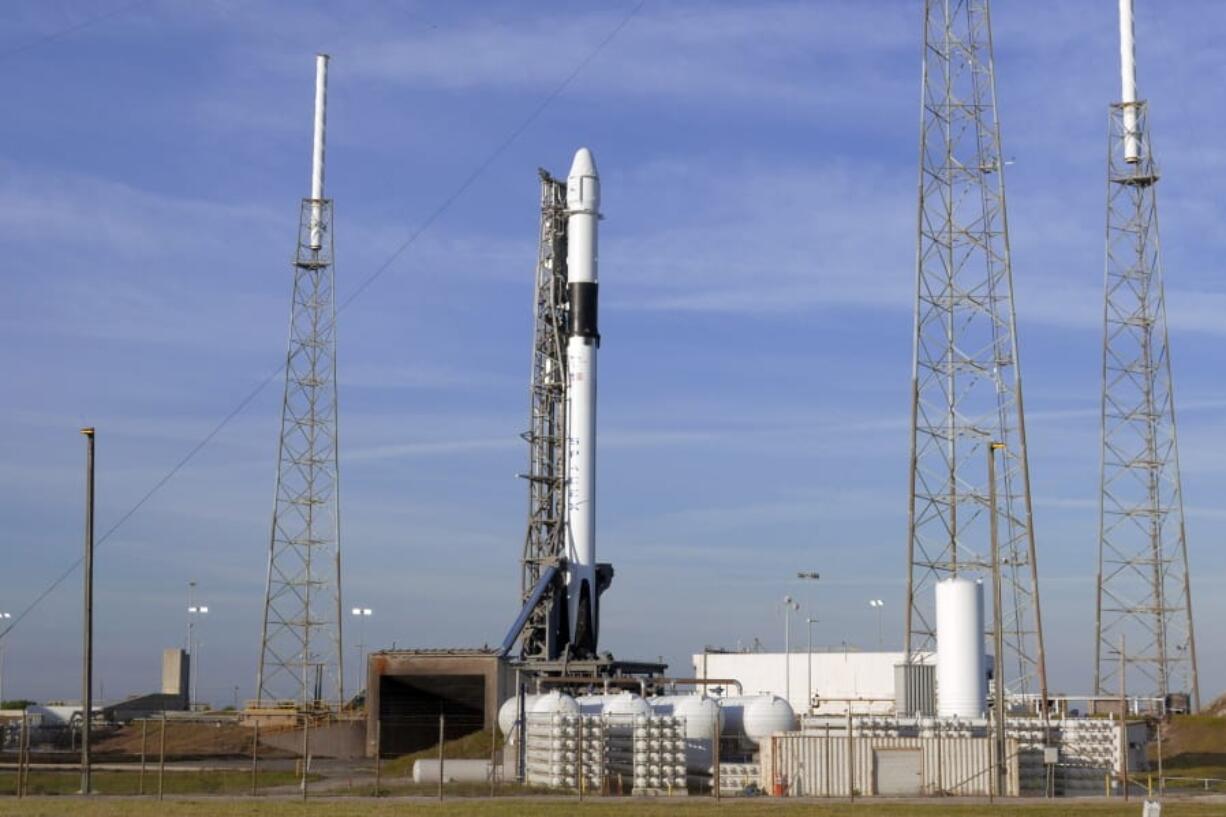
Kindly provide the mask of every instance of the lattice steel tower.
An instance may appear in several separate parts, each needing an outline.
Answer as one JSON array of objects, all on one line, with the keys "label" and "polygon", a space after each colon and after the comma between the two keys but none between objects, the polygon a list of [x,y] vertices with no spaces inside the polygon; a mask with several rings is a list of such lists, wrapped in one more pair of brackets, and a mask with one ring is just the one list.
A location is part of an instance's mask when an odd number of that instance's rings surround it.
[{"label": "lattice steel tower", "polygon": [[[935,647],[934,583],[959,574],[983,577],[986,590],[991,588],[990,521],[997,514],[1006,685],[1010,692],[1046,694],[1046,679],[1009,246],[988,0],[926,0],[921,113],[916,312],[913,368],[907,599],[905,617],[907,658]],[[995,441],[1005,446],[995,458],[996,491],[989,490],[988,446]]]},{"label": "lattice steel tower", "polygon": [[[546,568],[557,563],[566,554],[566,352],[569,306],[567,295],[567,218],[566,183],[540,170],[540,216],[539,245],[534,288],[534,333],[531,378],[531,427],[524,435],[530,449],[529,484],[529,519],[522,560],[522,602],[527,603]],[[525,658],[555,658],[561,645],[557,643],[562,600],[553,598],[533,608],[521,636],[521,655]]]},{"label": "lattice steel tower", "polygon": [[282,419],[257,686],[257,701],[295,700],[300,707],[338,706],[344,701],[341,599],[335,312],[331,200],[324,198],[324,163],[327,55],[317,56],[311,197],[302,200],[296,255],[293,264],[294,278]]},{"label": "lattice steel tower", "polygon": [[1173,390],[1159,246],[1156,187],[1159,176],[1148,132],[1146,102],[1137,100],[1131,0],[1120,0],[1121,55],[1123,102],[1111,106],[1109,116],[1106,260],[1104,326],[1099,555],[1095,651],[1095,693],[1113,695],[1120,685],[1120,640],[1124,636],[1124,670],[1129,694],[1164,696],[1173,693],[1190,694],[1193,709],[1199,709],[1199,692],[1176,432]]}]

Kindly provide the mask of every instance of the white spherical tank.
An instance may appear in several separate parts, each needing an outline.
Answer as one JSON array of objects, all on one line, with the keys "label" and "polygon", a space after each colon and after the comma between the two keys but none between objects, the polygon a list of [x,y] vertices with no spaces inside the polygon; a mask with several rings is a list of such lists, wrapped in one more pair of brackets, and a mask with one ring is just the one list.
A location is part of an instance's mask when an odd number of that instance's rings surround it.
[{"label": "white spherical tank", "polygon": [[558,714],[575,715],[580,714],[580,707],[573,697],[557,691],[552,691],[541,696],[534,702],[531,710],[532,714],[543,714],[547,715]]},{"label": "white spherical tank", "polygon": [[937,647],[936,674],[938,713],[941,717],[980,718],[985,713],[986,681],[984,644],[984,605],[982,583],[963,578],[955,577],[941,581],[936,586],[936,625]]}]

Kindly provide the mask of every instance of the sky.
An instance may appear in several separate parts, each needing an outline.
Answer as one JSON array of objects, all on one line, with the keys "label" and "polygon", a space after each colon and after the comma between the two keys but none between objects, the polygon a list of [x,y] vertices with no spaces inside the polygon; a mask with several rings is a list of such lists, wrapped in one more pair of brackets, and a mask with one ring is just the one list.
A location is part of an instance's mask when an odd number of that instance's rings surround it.
[{"label": "sky", "polygon": [[[730,3],[648,0],[616,34],[636,0],[536,3],[16,0],[0,10],[5,113],[0,119],[0,550],[0,612],[21,613],[82,553],[83,424],[98,427],[98,531],[120,520],[283,362],[298,204],[308,191],[315,52],[329,52],[328,194],[335,200],[336,276],[341,301],[386,267],[339,317],[344,603],[374,610],[362,633],[346,632],[348,667],[359,648],[495,645],[518,610],[520,556],[526,520],[526,444],[538,166],[563,175],[577,146],[591,147],[602,175],[598,550],[617,575],[602,604],[602,644],[621,658],[664,659],[681,675],[703,645],[783,647],[783,595],[800,599],[816,646],[878,645],[873,598],[883,598],[883,645],[898,648],[902,635],[922,9],[919,0]],[[1115,0],[1000,2],[993,18],[1018,320],[1050,677],[1055,691],[1086,693],[1092,677],[1107,108],[1119,96]],[[95,677],[105,700],[158,688],[161,648],[184,643],[188,581],[211,611],[198,628],[199,698],[223,704],[254,694],[281,395],[276,377],[98,548]],[[1226,658],[1209,624],[1226,616],[1222,541],[1226,388],[1220,378],[1226,292],[1218,267],[1226,245],[1221,189],[1226,68],[1218,40],[1226,8],[1207,0],[1137,1],[1139,78],[1163,175],[1158,193],[1204,698],[1226,689]],[[3,639],[3,697],[78,698],[81,572],[73,572]],[[819,570],[819,583],[797,583],[797,570]]]}]

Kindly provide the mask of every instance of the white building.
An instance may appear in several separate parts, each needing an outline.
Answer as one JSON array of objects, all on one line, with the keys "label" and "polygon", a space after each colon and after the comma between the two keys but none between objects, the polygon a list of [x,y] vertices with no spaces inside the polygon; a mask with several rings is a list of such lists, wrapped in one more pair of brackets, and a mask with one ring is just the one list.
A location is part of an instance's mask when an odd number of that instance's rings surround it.
[{"label": "white building", "polygon": [[[904,652],[864,652],[840,650],[807,652],[707,652],[693,655],[694,677],[702,679],[727,679],[739,681],[745,694],[773,694],[787,699],[797,714],[810,713],[823,715],[845,714],[850,706],[855,713],[888,714],[894,712],[895,690],[895,667],[904,661]],[[922,663],[933,663],[933,656],[925,655],[920,659]],[[816,706],[810,709],[808,701],[814,701]],[[725,694],[735,694],[734,688]]]}]

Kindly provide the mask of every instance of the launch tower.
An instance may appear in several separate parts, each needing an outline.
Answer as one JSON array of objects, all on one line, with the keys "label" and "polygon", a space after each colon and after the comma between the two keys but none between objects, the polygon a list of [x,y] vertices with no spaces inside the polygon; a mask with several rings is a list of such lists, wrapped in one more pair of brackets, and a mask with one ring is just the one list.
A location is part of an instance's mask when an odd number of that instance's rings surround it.
[{"label": "launch tower", "polygon": [[[926,0],[921,113],[916,306],[912,389],[907,598],[905,608],[905,648],[908,659],[935,647],[935,618],[930,606],[936,582],[955,575],[990,578],[995,566],[1000,572],[1000,608],[1002,621],[994,628],[1004,642],[1003,667],[1009,692],[1047,694],[1034,537],[999,127],[997,120],[989,6],[988,0]],[[999,531],[999,547],[991,547],[993,522]]]},{"label": "launch tower", "polygon": [[1096,695],[1114,695],[1125,680],[1120,677],[1121,647],[1127,693],[1165,698],[1173,693],[1191,694],[1191,708],[1199,709],[1199,691],[1175,418],[1174,399],[1159,246],[1156,187],[1159,176],[1148,132],[1147,102],[1137,99],[1132,0],[1120,0],[1122,101],[1111,106],[1109,116],[1106,259],[1102,395],[1098,586],[1096,612],[1094,689]]},{"label": "launch tower", "polygon": [[294,277],[284,395],[257,685],[257,703],[292,700],[302,707],[339,706],[344,702],[341,598],[336,360],[336,333],[331,200],[324,197],[324,160],[328,56],[318,55],[316,61],[316,84],[311,196],[301,203],[297,248],[293,264]]}]

